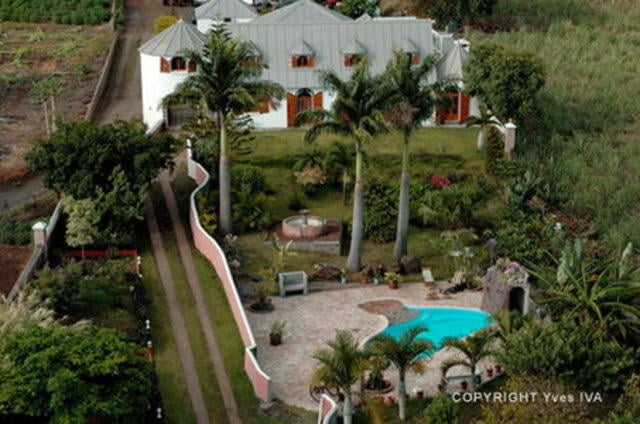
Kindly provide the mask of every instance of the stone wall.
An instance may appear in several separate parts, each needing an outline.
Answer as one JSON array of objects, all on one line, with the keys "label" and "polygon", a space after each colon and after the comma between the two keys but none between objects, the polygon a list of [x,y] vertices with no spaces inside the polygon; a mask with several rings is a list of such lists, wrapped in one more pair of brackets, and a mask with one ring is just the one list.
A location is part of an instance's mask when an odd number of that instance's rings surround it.
[{"label": "stone wall", "polygon": [[507,309],[515,305],[510,305],[510,299],[513,291],[522,290],[522,313],[529,313],[530,309],[530,286],[528,282],[529,275],[523,266],[516,262],[505,259],[499,259],[496,264],[488,269],[484,279],[483,290],[482,309],[489,312],[495,312]]}]

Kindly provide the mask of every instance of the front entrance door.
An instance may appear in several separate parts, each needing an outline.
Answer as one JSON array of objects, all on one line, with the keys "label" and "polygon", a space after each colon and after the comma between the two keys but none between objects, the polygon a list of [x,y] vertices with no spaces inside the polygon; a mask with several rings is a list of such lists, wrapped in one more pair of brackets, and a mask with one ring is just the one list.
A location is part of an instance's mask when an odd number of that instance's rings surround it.
[{"label": "front entrance door", "polygon": [[322,108],[323,106],[323,93],[318,91],[315,95],[310,89],[304,88],[297,91],[296,94],[287,93],[287,127],[295,127],[295,121],[297,114],[305,111]]}]

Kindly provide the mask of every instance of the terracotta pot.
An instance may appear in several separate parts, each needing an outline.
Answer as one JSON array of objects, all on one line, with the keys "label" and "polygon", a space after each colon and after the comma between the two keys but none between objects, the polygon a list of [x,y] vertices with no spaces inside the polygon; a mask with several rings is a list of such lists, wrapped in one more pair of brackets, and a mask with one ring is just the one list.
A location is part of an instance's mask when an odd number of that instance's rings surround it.
[{"label": "terracotta pot", "polygon": [[367,277],[363,277],[361,281],[362,282],[360,283],[365,285],[370,283],[370,279]]},{"label": "terracotta pot", "polygon": [[467,390],[468,388],[468,382],[466,381],[462,381],[461,384],[461,389],[463,390]]},{"label": "terracotta pot", "polygon": [[398,289],[399,285],[400,284],[396,281],[391,281],[393,282],[389,282],[388,285],[390,289]]},{"label": "terracotta pot", "polygon": [[272,346],[276,346],[281,344],[282,342],[282,335],[280,334],[270,334],[270,343]]}]

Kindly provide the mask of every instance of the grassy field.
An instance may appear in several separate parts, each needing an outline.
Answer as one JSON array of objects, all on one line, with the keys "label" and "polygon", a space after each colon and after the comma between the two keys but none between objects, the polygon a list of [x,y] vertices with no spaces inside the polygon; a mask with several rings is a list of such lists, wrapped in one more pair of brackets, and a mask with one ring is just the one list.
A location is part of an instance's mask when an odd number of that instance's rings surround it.
[{"label": "grassy field", "polygon": [[[236,158],[236,163],[244,163],[260,167],[273,194],[267,197],[267,204],[275,222],[297,213],[287,207],[297,188],[291,168],[300,154],[316,149],[327,152],[335,141],[350,142],[338,136],[322,136],[311,146],[302,141],[304,130],[256,131],[251,156]],[[412,142],[412,159],[410,172],[413,180],[426,182],[427,176],[433,173],[449,174],[462,172],[473,174],[482,172],[484,165],[484,155],[475,150],[476,129],[458,128],[429,128],[417,131]],[[399,150],[402,142],[400,134],[393,132],[380,137],[366,147],[368,158],[364,178],[381,177],[399,185],[401,162]],[[425,264],[432,267],[436,278],[449,278],[452,270],[449,258],[431,244],[440,234],[439,230],[411,227],[409,245],[410,254],[420,257]],[[340,188],[327,186],[316,195],[308,197],[306,203],[312,214],[345,220],[351,220],[351,204],[343,205]],[[245,266],[244,270],[250,274],[258,273],[270,264],[273,252],[263,247],[264,233],[256,233],[239,236],[238,245],[242,252]],[[313,263],[322,262],[344,267],[345,258],[327,254],[295,252],[289,267],[311,271]],[[365,240],[363,264],[388,264],[391,260],[393,243],[375,243]],[[477,210],[487,220],[499,213],[500,204],[491,199]]]},{"label": "grassy field", "polygon": [[553,191],[548,195],[555,197],[562,208],[570,214],[593,222],[593,228],[610,247],[618,247],[625,239],[640,241],[640,209],[637,200],[640,195],[640,147],[637,142],[640,132],[640,122],[636,119],[640,114],[640,85],[637,80],[640,73],[640,9],[636,0],[589,2],[578,0],[502,0],[496,13],[518,15],[521,26],[519,30],[489,35],[479,33],[469,34],[474,42],[487,38],[534,52],[544,61],[548,80],[542,93],[543,107],[555,135],[530,149],[536,154],[527,164],[548,180]]}]

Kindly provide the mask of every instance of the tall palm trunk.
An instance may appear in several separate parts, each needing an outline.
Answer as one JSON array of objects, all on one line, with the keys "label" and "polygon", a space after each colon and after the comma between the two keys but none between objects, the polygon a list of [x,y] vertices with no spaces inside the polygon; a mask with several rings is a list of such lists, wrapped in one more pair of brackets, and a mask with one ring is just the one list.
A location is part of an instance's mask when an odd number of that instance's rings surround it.
[{"label": "tall palm trunk", "polygon": [[399,417],[401,421],[406,421],[406,410],[407,396],[406,391],[405,372],[402,368],[399,372],[398,397],[399,413]]},{"label": "tall palm trunk", "polygon": [[348,172],[346,168],[343,170],[342,177],[342,195],[343,205],[347,205],[347,196]]},{"label": "tall palm trunk", "polygon": [[219,170],[219,213],[220,231],[222,235],[232,234],[231,200],[231,188],[230,165],[230,159],[227,153],[227,133],[226,124],[223,118],[220,118],[220,147]]},{"label": "tall palm trunk", "polygon": [[44,101],[43,102],[43,106],[45,119],[45,123],[46,133],[47,137],[50,137],[51,133],[50,125],[49,123],[49,119],[48,104],[46,100]]},{"label": "tall palm trunk", "polygon": [[351,394],[346,392],[345,396],[343,408],[343,412],[344,424],[352,424],[352,420],[353,412],[351,404]]},{"label": "tall palm trunk", "polygon": [[53,132],[57,132],[56,117],[55,95],[52,94],[50,97],[51,107],[51,131]]},{"label": "tall palm trunk", "polygon": [[364,207],[362,175],[362,147],[359,141],[356,144],[356,167],[353,200],[352,231],[350,248],[347,260],[347,270],[355,273],[361,269],[361,263],[363,236],[363,209]]},{"label": "tall palm trunk", "polygon": [[408,248],[408,234],[410,211],[409,212],[410,200],[410,195],[409,191],[410,187],[410,178],[408,169],[410,157],[409,154],[409,135],[405,133],[404,140],[402,158],[402,166],[401,181],[398,211],[397,230],[394,251],[394,257],[398,259],[407,254]]}]

